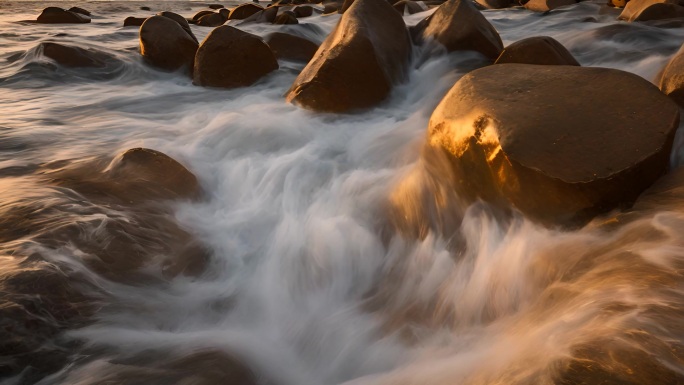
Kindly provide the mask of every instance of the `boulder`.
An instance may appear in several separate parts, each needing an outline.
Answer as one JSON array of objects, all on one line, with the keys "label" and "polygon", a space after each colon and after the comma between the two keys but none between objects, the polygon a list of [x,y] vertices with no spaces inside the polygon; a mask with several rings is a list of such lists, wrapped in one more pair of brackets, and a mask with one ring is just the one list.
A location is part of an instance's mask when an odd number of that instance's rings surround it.
[{"label": "boulder", "polygon": [[242,23],[248,23],[252,22],[257,23],[266,23],[273,24],[278,16],[278,7],[270,7],[256,13],[244,19]]},{"label": "boulder", "polygon": [[91,16],[91,13],[88,11],[82,8],[78,7],[72,7],[67,10],[70,12],[78,13],[87,16]]},{"label": "boulder", "polygon": [[328,1],[323,3],[324,8],[323,13],[325,15],[335,13],[344,13],[339,11],[342,9],[343,3],[336,1]]},{"label": "boulder", "polygon": [[278,59],[282,59],[295,61],[308,62],[311,60],[318,49],[318,45],[310,40],[297,36],[280,32],[276,32],[270,34],[265,37],[265,42],[267,43]]},{"label": "boulder", "polygon": [[192,32],[189,24],[186,18],[180,15],[173,12],[166,11],[162,11],[157,14],[159,16],[165,17],[170,19],[174,21],[180,25],[185,32],[197,43],[199,42]]},{"label": "boulder", "polygon": [[245,3],[238,6],[230,12],[229,20],[235,20],[233,19],[241,20],[245,19],[257,13],[258,12],[263,11],[264,8],[258,5],[250,3]]},{"label": "boulder", "polygon": [[408,14],[409,15],[426,11],[430,8],[422,1],[402,0],[394,4],[393,7],[402,15]]},{"label": "boulder", "polygon": [[309,17],[313,15],[313,7],[304,5],[305,6],[298,6],[293,9],[293,11],[296,17],[299,18]]},{"label": "boulder", "polygon": [[684,8],[675,0],[631,0],[626,5],[623,11],[618,17],[619,20],[625,20],[630,22],[637,21],[642,21],[657,20],[673,18],[684,17]]},{"label": "boulder", "polygon": [[467,202],[474,202],[481,198],[497,207],[515,207],[531,219],[550,226],[575,226],[584,224],[594,216],[612,209],[630,205],[640,193],[667,171],[674,135],[679,123],[679,108],[649,82],[634,74],[611,69],[569,66],[544,66],[521,64],[501,64],[474,70],[459,80],[437,107],[430,120],[427,141],[423,154],[426,159],[446,159],[449,171],[441,175],[450,179],[459,196]]},{"label": "boulder", "polygon": [[212,4],[208,5],[208,8],[216,10],[220,9],[225,8],[224,5],[218,4]]},{"label": "boulder", "polygon": [[38,23],[49,24],[73,24],[90,23],[91,19],[85,16],[75,12],[67,11],[63,9],[56,7],[46,7],[38,17],[37,20]]},{"label": "boulder", "polygon": [[402,18],[387,1],[367,0],[357,0],[340,19],[337,25],[321,46],[314,57],[296,79],[286,96],[288,101],[311,110],[331,112],[347,112],[351,110],[373,107],[387,98],[393,85],[405,79],[412,48],[410,38]]},{"label": "boulder", "polygon": [[49,42],[44,42],[40,44],[40,48],[45,56],[53,60],[59,64],[66,67],[82,67],[101,68],[105,66],[107,59],[113,59],[108,55],[97,51],[84,49],[76,47]]},{"label": "boulder", "polygon": [[191,20],[195,23],[202,17],[206,15],[210,15],[215,13],[215,12],[208,10],[203,10],[201,11],[200,11],[193,16]]},{"label": "boulder", "polygon": [[512,6],[512,1],[510,0],[476,0],[477,4],[484,8],[485,9],[500,9],[507,8]]},{"label": "boulder", "polygon": [[147,18],[127,17],[124,21],[123,26],[125,27],[132,26],[136,26],[141,27],[144,22]]},{"label": "boulder", "polygon": [[503,49],[503,44],[497,31],[474,6],[469,0],[448,0],[431,15],[417,24],[413,31],[419,42],[430,37],[446,47],[447,51],[471,50],[479,52],[493,60],[497,58]]},{"label": "boulder", "polygon": [[232,88],[249,86],[267,74],[279,68],[276,58],[269,46],[257,36],[229,26],[222,26],[213,30],[204,40],[200,46],[196,56],[193,80],[196,85],[227,88]]},{"label": "boulder", "polygon": [[663,70],[659,80],[659,87],[663,93],[667,95],[682,107],[684,108],[684,45],[678,52],[674,55]]},{"label": "boulder", "polygon": [[140,45],[141,53],[145,61],[151,65],[165,70],[174,71],[186,67],[191,71],[194,61],[195,54],[198,48],[198,43],[175,21],[163,16],[154,16],[147,19],[142,25],[140,29]]},{"label": "boulder", "polygon": [[526,9],[537,12],[546,12],[560,7],[572,5],[577,3],[577,0],[531,0],[524,4],[524,6]]},{"label": "boulder", "polygon": [[297,24],[299,23],[294,12],[290,11],[284,11],[276,17],[273,23],[274,24],[282,25],[289,24]]},{"label": "boulder", "polygon": [[222,25],[228,20],[222,14],[218,13],[212,13],[202,16],[197,22],[197,26],[212,27],[217,27]]},{"label": "boulder", "polygon": [[560,43],[551,37],[543,36],[537,36],[524,39],[507,46],[496,61],[495,64],[512,63],[528,64],[547,65],[567,65],[578,66],[580,65],[568,50]]},{"label": "boulder", "polygon": [[147,6],[142,6],[141,5],[140,10],[148,11],[151,11],[151,8]]}]

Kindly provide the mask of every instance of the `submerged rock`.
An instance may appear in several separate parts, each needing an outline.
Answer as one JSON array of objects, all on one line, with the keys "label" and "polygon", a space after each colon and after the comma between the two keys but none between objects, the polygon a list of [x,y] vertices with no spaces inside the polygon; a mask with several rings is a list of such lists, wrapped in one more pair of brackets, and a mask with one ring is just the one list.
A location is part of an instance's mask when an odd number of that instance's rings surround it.
[{"label": "submerged rock", "polygon": [[551,37],[545,36],[539,36],[524,39],[507,46],[496,61],[495,64],[512,63],[545,65],[569,65],[578,66],[580,65],[568,50],[560,43]]},{"label": "submerged rock", "polygon": [[493,60],[497,58],[503,49],[503,44],[497,31],[475,7],[469,0],[448,0],[431,15],[416,25],[413,31],[420,41],[431,38],[446,47],[447,51],[471,50],[479,52]]},{"label": "submerged rock", "polygon": [[640,21],[657,20],[673,18],[684,17],[684,8],[675,0],[630,0],[626,5],[623,11],[618,17],[619,20],[623,20],[631,22],[636,21]]},{"label": "submerged rock", "polygon": [[298,6],[293,9],[293,11],[296,17],[299,18],[309,17],[313,15],[313,7],[305,5],[301,5],[303,6]]},{"label": "submerged rock", "polygon": [[258,12],[263,11],[263,7],[255,4],[249,3],[245,3],[238,6],[232,10],[229,16],[229,20],[233,20],[235,19],[242,20],[247,18]]},{"label": "submerged rock", "polygon": [[456,83],[433,113],[429,126],[429,138],[423,155],[437,159],[442,153],[448,161],[459,197],[471,202],[481,199],[503,207],[511,205],[533,219],[548,225],[579,225],[599,213],[630,204],[645,189],[667,171],[670,151],[679,120],[679,109],[650,83],[635,75],[613,69],[513,64],[501,64],[480,69],[469,73]]},{"label": "submerged rock", "polygon": [[526,9],[537,12],[547,12],[551,10],[565,6],[577,4],[577,0],[529,0],[524,6]]},{"label": "submerged rock", "polygon": [[315,43],[307,39],[297,36],[280,32],[276,32],[270,34],[265,37],[265,42],[267,43],[278,59],[282,59],[305,62],[309,62],[317,51],[319,46]]},{"label": "submerged rock", "polygon": [[141,53],[145,61],[154,66],[165,70],[174,71],[185,67],[192,70],[195,54],[198,48],[198,43],[176,22],[166,17],[158,16],[154,16],[145,20],[140,29],[140,45]]},{"label": "submerged rock", "polygon": [[667,95],[682,107],[684,108],[684,45],[670,60],[662,72],[659,82],[659,87],[663,93]]},{"label": "submerged rock", "polygon": [[249,86],[267,74],[279,68],[276,58],[267,44],[262,41],[259,37],[229,26],[222,26],[215,29],[206,37],[197,51],[193,80],[196,85],[229,88]]},{"label": "submerged rock", "polygon": [[346,112],[356,109],[372,107],[387,98],[394,83],[401,81],[405,78],[411,51],[411,42],[402,17],[386,1],[366,0],[357,0],[341,18],[336,27],[321,46],[315,56],[297,78],[286,96],[288,101],[311,110],[331,112]]},{"label": "submerged rock", "polygon": [[133,26],[140,26],[144,23],[147,18],[127,17],[124,21],[123,25],[124,27]]},{"label": "submerged rock", "polygon": [[107,60],[112,60],[113,58],[105,53],[93,50],[88,50],[76,47],[49,42],[40,43],[40,48],[45,56],[53,60],[59,64],[66,67],[86,67],[101,68],[105,66]]},{"label": "submerged rock", "polygon": [[46,7],[38,17],[37,20],[38,23],[49,24],[73,24],[90,23],[91,19],[79,13],[65,10],[61,8],[55,7]]}]

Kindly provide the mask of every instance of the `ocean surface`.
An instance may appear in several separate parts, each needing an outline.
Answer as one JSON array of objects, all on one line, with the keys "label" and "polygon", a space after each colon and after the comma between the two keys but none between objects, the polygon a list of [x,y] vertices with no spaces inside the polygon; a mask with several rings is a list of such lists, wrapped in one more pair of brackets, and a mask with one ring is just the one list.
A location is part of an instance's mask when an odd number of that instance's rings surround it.
[{"label": "ocean surface", "polygon": [[[462,75],[488,63],[474,52],[447,53],[416,47],[408,82],[395,87],[388,101],[371,110],[349,115],[316,114],[286,103],[283,96],[305,64],[281,61],[280,68],[251,87],[229,90],[196,87],[184,74],[162,72],[144,64],[139,53],[137,27],[122,28],[124,18],[167,10],[191,17],[208,2],[156,1],[46,2],[1,1],[0,6],[0,301],[0,330],[18,340],[0,344],[0,384],[243,384],[221,370],[237,362],[248,370],[259,385],[364,385],[683,384],[684,368],[684,175],[676,169],[684,159],[680,138],[672,149],[672,174],[629,213],[609,213],[581,229],[564,231],[542,228],[519,215],[503,223],[482,203],[468,208],[458,235],[465,243],[455,251],[445,235],[431,233],[414,240],[392,230],[387,211],[389,196],[417,165],[430,116],[437,103]],[[81,167],[96,175],[103,170],[88,165],[138,146],[160,151],[179,161],[196,175],[204,193],[202,200],[166,202],[168,220],[201,243],[209,256],[200,274],[168,276],[156,261],[125,277],[104,274],[89,263],[92,253],[81,241],[93,238],[109,245],[112,229],[127,236],[124,244],[163,257],[168,251],[157,243],[174,236],[160,227],[141,225],[139,213],[88,198],[66,186],[53,183],[52,173]],[[483,12],[507,45],[529,36],[548,35],[565,45],[582,65],[622,69],[652,81],[684,41],[682,23],[631,24],[615,21],[619,11],[598,2],[585,2],[542,15],[519,8]],[[40,42],[56,42],[103,51],[112,57],[102,69],[63,68],[41,54]],[[245,24],[237,27],[261,36],[283,30],[321,43],[341,16],[314,16],[292,26]],[[17,23],[35,17],[48,5],[81,7],[93,12],[92,24],[50,25]],[[88,307],[61,319],[61,304],[44,298],[53,295]],[[413,26],[432,11],[404,17]],[[191,27],[200,42],[212,28]],[[58,239],[64,226],[77,229]],[[205,378],[218,370],[216,383]],[[28,344],[24,335],[35,335],[36,341]]]}]

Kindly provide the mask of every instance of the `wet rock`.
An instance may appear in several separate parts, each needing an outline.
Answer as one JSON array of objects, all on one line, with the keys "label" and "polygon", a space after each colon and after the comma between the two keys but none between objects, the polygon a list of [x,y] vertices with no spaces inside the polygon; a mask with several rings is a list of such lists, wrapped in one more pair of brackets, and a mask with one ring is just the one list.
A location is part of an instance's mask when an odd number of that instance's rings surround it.
[{"label": "wet rock", "polygon": [[625,20],[630,22],[639,21],[644,21],[657,20],[684,17],[684,7],[674,0],[633,0],[628,2],[621,14],[618,17],[619,20]]},{"label": "wet rock", "polygon": [[270,48],[259,37],[229,26],[222,26],[213,30],[205,39],[197,52],[193,80],[196,85],[227,88],[232,88],[248,86],[279,67],[276,59]]},{"label": "wet rock", "polygon": [[638,76],[617,70],[568,66],[542,66],[518,64],[500,64],[479,69],[468,74],[456,83],[434,112],[429,123],[429,137],[423,156],[427,159],[439,159],[443,155],[449,165],[452,180],[459,196],[470,202],[481,199],[500,207],[514,206],[530,218],[547,225],[573,226],[582,224],[597,214],[631,204],[640,193],[667,171],[670,151],[679,119],[679,108],[648,82]]},{"label": "wet rock", "polygon": [[211,4],[207,6],[209,7],[208,8],[216,10],[225,8],[224,5],[218,4]]},{"label": "wet rock", "polygon": [[308,62],[311,60],[318,49],[318,45],[310,40],[297,36],[285,33],[277,32],[270,34],[265,37],[265,42],[267,43],[278,59],[292,60],[295,61]]},{"label": "wet rock", "polygon": [[216,14],[215,13],[215,12],[207,10],[202,10],[197,13],[192,17],[192,21],[196,23],[200,18],[206,15]]},{"label": "wet rock", "polygon": [[131,26],[135,26],[140,27],[144,23],[147,18],[127,17],[124,21],[123,26],[126,27]]},{"label": "wet rock", "polygon": [[300,18],[309,17],[313,15],[313,7],[309,6],[298,6],[293,9],[294,15],[298,18]]},{"label": "wet rock", "polygon": [[407,14],[409,15],[422,12],[429,10],[427,6],[423,1],[402,0],[394,4],[393,6],[399,13],[403,15]]},{"label": "wet rock", "polygon": [[67,11],[63,9],[56,7],[46,7],[38,17],[37,20],[38,23],[51,24],[71,24],[90,23],[91,19],[85,16],[75,12]]},{"label": "wet rock", "polygon": [[164,11],[159,13],[156,15],[168,18],[174,21],[180,25],[187,34],[197,43],[199,42],[192,32],[189,24],[187,20],[182,16],[172,12]]},{"label": "wet rock", "polygon": [[503,49],[503,44],[496,30],[474,6],[468,0],[449,0],[442,5],[431,15],[417,24],[413,31],[414,35],[418,37],[419,42],[429,38],[435,39],[439,43],[446,47],[449,52],[463,50],[471,50],[479,52],[493,60],[497,58]]},{"label": "wet rock", "polygon": [[526,9],[537,12],[547,12],[557,8],[576,4],[578,2],[575,0],[529,0],[524,6]]},{"label": "wet rock", "polygon": [[283,12],[277,16],[273,23],[276,24],[280,25],[293,24],[297,24],[299,23],[294,12],[290,11],[285,11]]},{"label": "wet rock", "polygon": [[324,7],[323,14],[325,15],[335,13],[343,13],[341,11],[343,4],[342,2],[334,1],[328,1],[323,3]]},{"label": "wet rock", "polygon": [[388,2],[369,0],[357,0],[344,14],[333,31],[320,47],[315,57],[300,74],[286,95],[288,101],[311,110],[331,112],[347,112],[351,110],[371,107],[383,101],[389,94],[394,83],[401,81],[405,78],[412,47],[403,19]]},{"label": "wet rock", "polygon": [[91,16],[91,13],[88,11],[82,8],[76,7],[72,7],[67,10],[70,12],[78,13],[87,16]]},{"label": "wet rock", "polygon": [[145,20],[140,29],[140,43],[141,53],[145,61],[151,65],[165,70],[174,71],[185,67],[192,71],[195,54],[198,48],[198,44],[178,23],[166,17],[158,16],[154,16]]},{"label": "wet rock", "polygon": [[659,80],[659,87],[663,93],[667,95],[678,104],[684,108],[684,45],[670,60],[664,69]]},{"label": "wet rock", "polygon": [[147,6],[142,6],[141,5],[140,10],[148,11],[151,11],[151,8]]},{"label": "wet rock", "polygon": [[112,57],[99,51],[82,49],[82,48],[65,45],[49,42],[40,43],[40,48],[45,56],[53,60],[59,64],[66,67],[82,67],[101,68],[105,66],[107,60],[113,59]]},{"label": "wet rock", "polygon": [[217,27],[223,25],[228,19],[223,15],[219,13],[213,13],[206,15],[202,16],[197,22],[197,26],[213,27]]},{"label": "wet rock", "polygon": [[485,9],[501,9],[510,7],[512,4],[511,0],[477,0],[476,2]]},{"label": "wet rock", "polygon": [[541,36],[524,39],[507,46],[496,61],[495,64],[512,63],[528,64],[547,65],[569,65],[578,66],[580,65],[568,50],[561,44],[553,38],[545,36]]},{"label": "wet rock", "polygon": [[270,7],[256,13],[244,19],[242,23],[250,23],[252,22],[257,23],[266,23],[273,24],[278,16],[278,7]]},{"label": "wet rock", "polygon": [[229,16],[229,20],[235,20],[233,19],[241,20],[245,19],[257,13],[258,12],[263,11],[263,7],[255,4],[249,3],[245,3],[238,6],[232,10]]}]

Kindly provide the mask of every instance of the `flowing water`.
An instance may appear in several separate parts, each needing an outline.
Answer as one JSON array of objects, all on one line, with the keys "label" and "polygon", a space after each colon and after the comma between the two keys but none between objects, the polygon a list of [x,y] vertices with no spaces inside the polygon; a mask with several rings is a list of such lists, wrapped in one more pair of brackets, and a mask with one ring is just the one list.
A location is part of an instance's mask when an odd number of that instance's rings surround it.
[{"label": "flowing water", "polygon": [[[487,63],[475,53],[444,54],[416,46],[410,76],[380,107],[353,115],[315,114],[285,103],[283,96],[305,64],[288,62],[253,86],[229,91],[196,87],[183,74],[160,72],[143,64],[138,51],[138,28],[121,28],[125,16],[148,16],[142,5],[192,16],[205,3],[180,2],[102,2],[54,3],[63,7],[78,5],[94,13],[92,25],[41,25],[15,22],[35,18],[48,3],[2,1],[0,11],[0,330],[17,340],[0,343],[0,382],[11,384],[242,384],[235,361],[250,369],[258,383],[282,385],[369,384],[413,385],[536,384],[684,384],[684,175],[675,168],[684,160],[678,140],[672,153],[673,172],[627,214],[613,213],[575,231],[548,230],[518,216],[502,222],[482,203],[467,208],[455,234],[428,233],[418,240],[392,230],[387,202],[398,184],[416,170],[430,113],[449,88],[464,74]],[[517,9],[484,12],[507,44],[528,36],[549,35],[563,43],[583,65],[623,69],[652,80],[684,40],[684,31],[679,23],[631,24],[615,21],[618,11],[588,2],[544,15]],[[90,164],[136,146],[160,150],[187,166],[198,178],[205,194],[201,200],[169,202],[170,214],[157,214],[171,226],[145,225],[138,212],[86,197],[68,187],[52,183],[50,173]],[[84,240],[112,241],[111,227],[126,235],[124,245],[157,255],[155,261],[124,277],[103,273],[87,262],[93,257]],[[166,276],[159,262],[171,251],[159,242],[173,242],[178,233],[191,234],[209,254],[201,274]],[[66,69],[44,57],[37,46],[46,40],[96,49],[112,55],[104,68]],[[261,36],[280,29],[322,42],[340,17],[336,15],[305,18],[296,26],[244,25],[239,27]],[[406,17],[407,25],[415,24],[431,11]],[[212,29],[192,26],[200,41]],[[57,236],[65,228],[73,229],[66,238]],[[207,380],[218,370],[218,381]],[[451,247],[456,236],[462,246]]]}]

